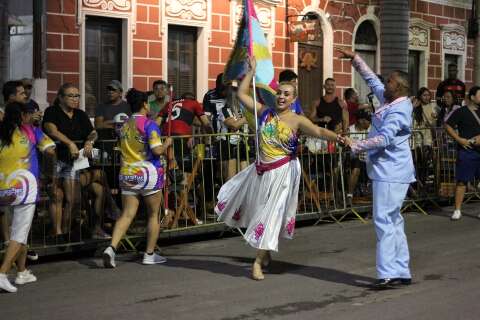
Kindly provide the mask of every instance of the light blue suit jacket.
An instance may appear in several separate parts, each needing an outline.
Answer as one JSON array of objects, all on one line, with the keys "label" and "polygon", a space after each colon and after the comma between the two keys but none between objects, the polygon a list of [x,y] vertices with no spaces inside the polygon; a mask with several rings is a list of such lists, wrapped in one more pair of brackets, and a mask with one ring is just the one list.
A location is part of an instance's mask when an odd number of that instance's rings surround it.
[{"label": "light blue suit jacket", "polygon": [[411,133],[412,117],[413,107],[409,98],[407,97],[400,98],[386,105],[384,95],[385,87],[376,75],[357,54],[352,63],[355,68],[366,82],[380,102],[380,106],[372,116],[372,125],[367,140],[361,141],[356,146],[351,148],[356,152],[368,151],[367,164],[367,171],[370,179],[380,181],[398,183],[410,183],[415,181],[415,173],[409,141]]}]

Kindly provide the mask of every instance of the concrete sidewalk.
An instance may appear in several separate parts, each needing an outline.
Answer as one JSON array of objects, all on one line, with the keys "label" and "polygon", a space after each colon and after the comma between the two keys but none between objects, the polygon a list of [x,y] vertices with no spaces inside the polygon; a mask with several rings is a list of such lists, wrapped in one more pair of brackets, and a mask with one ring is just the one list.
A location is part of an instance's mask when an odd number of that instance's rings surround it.
[{"label": "concrete sidewalk", "polygon": [[169,260],[165,265],[143,266],[139,256],[125,255],[119,257],[116,270],[102,269],[100,259],[87,259],[39,264],[31,268],[40,281],[19,288],[18,294],[0,294],[0,319],[222,319],[226,320],[253,319],[383,319],[463,319],[480,319],[480,237],[480,220],[475,217],[480,211],[480,204],[467,205],[462,220],[455,222],[449,221],[450,207],[428,216],[416,214],[406,214],[407,235],[411,249],[414,284],[403,288],[379,292],[369,290],[366,285],[375,279],[375,234],[371,223],[365,225],[355,221],[343,223],[343,227],[333,224],[296,229],[295,240],[280,243],[280,253],[272,255],[274,260],[263,281],[257,282],[250,279],[250,268],[255,252],[238,237],[164,247],[163,253]]}]

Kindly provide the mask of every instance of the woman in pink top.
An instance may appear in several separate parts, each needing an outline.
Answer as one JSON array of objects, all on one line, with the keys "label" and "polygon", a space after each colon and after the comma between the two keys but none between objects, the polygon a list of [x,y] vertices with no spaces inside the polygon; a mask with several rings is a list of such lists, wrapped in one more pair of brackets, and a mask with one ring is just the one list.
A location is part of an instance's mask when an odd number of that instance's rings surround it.
[{"label": "woman in pink top", "polygon": [[167,138],[162,145],[160,129],[155,122],[147,118],[150,111],[147,94],[132,88],[127,93],[126,98],[131,108],[132,115],[119,131],[122,161],[119,178],[122,191],[122,200],[123,208],[121,216],[115,225],[110,246],[103,252],[103,260],[105,268],[116,268],[115,259],[116,248],[128,229],[136,214],[139,204],[140,195],[145,202],[148,218],[147,245],[142,264],[157,264],[165,262],[165,258],[154,252],[160,230],[159,215],[162,197],[161,190],[164,184],[164,169],[159,158],[172,143],[171,138]]}]

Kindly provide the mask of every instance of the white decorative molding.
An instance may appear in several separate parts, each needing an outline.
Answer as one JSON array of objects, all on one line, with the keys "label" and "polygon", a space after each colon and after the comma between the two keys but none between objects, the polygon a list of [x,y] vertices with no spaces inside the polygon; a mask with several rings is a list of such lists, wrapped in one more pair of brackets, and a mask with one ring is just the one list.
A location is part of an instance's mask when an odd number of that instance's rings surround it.
[{"label": "white decorative molding", "polygon": [[[128,19],[130,32],[135,33],[136,27],[136,0],[128,0],[130,1],[122,0],[84,0],[77,2],[77,25],[80,26],[84,24],[86,15],[104,16],[113,18]],[[118,6],[123,5],[124,10],[117,9],[117,7],[112,7],[114,2]],[[106,3],[106,7],[104,9],[103,6],[104,1]]]},{"label": "white decorative molding", "polygon": [[165,0],[165,10],[166,16],[183,19],[184,20],[198,20],[207,21],[207,11],[208,5],[206,0]]},{"label": "white decorative molding", "polygon": [[[263,29],[268,42],[271,49],[274,45],[275,31],[275,5],[279,4],[282,1],[269,1],[261,0],[254,4],[256,14],[260,24]],[[230,4],[230,28],[231,42],[233,43],[236,39],[238,28],[240,24],[242,17],[243,13],[243,9],[242,0],[232,0]],[[263,5],[259,5],[258,3],[263,3]]]},{"label": "white decorative molding", "polygon": [[132,1],[124,0],[83,0],[83,4],[85,7],[101,9],[102,10],[107,10],[111,11],[115,10],[122,11],[130,11],[132,7]]},{"label": "white decorative molding", "polygon": [[429,46],[429,30],[416,26],[411,26],[409,29],[409,44],[410,46],[419,47],[425,47]]},{"label": "white decorative molding", "polygon": [[160,35],[165,36],[168,31],[168,24],[182,25],[189,26],[206,28],[209,41],[211,37],[211,10],[212,2],[205,0],[162,0],[160,11],[161,15],[160,28]]},{"label": "white decorative molding", "polygon": [[442,5],[446,5],[454,7],[462,8],[467,9],[471,9],[472,7],[472,0],[423,0],[424,2],[428,2]]},{"label": "white decorative molding", "polygon": [[464,80],[465,78],[465,66],[467,58],[467,40],[465,27],[460,25],[452,24],[449,24],[440,26],[441,31],[442,55],[442,74],[445,79],[446,75],[446,72],[444,64],[446,54],[458,56],[458,61],[459,79]]},{"label": "white decorative molding", "polygon": [[417,66],[419,71],[419,87],[428,86],[428,63],[430,55],[430,30],[433,28],[437,28],[437,26],[433,24],[422,19],[416,18],[411,18],[409,28],[409,50],[418,51],[419,53],[419,66]]},{"label": "white decorative molding", "polygon": [[463,52],[465,49],[465,43],[466,39],[464,34],[460,34],[456,32],[445,32],[444,34],[442,44],[443,42],[443,48],[449,50],[458,51]]},{"label": "white decorative molding", "polygon": [[160,15],[159,34],[162,39],[162,79],[168,79],[168,31],[169,25],[181,25],[197,28],[197,33],[196,50],[197,54],[196,59],[196,86],[197,84],[196,93],[197,97],[201,97],[208,89],[208,70],[209,64],[205,62],[209,60],[209,42],[211,38],[211,13],[213,1],[205,0],[159,0],[160,4]]},{"label": "white decorative molding", "polygon": [[458,25],[451,24],[449,25],[444,25],[439,28],[442,30],[442,48],[450,53],[455,54],[464,54],[466,49],[466,36],[465,27]]},{"label": "white decorative molding", "polygon": [[409,28],[409,49],[420,50],[425,50],[429,51],[430,39],[430,29],[437,27],[433,24],[422,19],[416,18],[411,18]]}]

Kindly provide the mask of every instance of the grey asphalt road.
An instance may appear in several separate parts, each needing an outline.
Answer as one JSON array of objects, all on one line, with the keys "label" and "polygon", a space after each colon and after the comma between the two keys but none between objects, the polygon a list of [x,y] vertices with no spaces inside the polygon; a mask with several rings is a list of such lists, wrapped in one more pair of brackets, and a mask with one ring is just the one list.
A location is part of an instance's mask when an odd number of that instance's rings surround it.
[{"label": "grey asphalt road", "polygon": [[414,283],[410,286],[379,292],[370,290],[366,285],[375,278],[375,238],[373,225],[352,221],[344,223],[342,228],[336,224],[299,228],[293,241],[282,242],[279,253],[273,255],[274,260],[263,281],[257,282],[249,278],[254,251],[238,237],[175,245],[163,248],[163,253],[169,260],[165,265],[141,266],[139,256],[130,254],[120,255],[116,270],[101,269],[101,259],[85,259],[45,263],[32,266],[32,270],[39,278],[38,282],[21,287],[17,294],[0,294],[0,319],[119,319],[218,319],[229,320],[252,319],[331,319],[339,320],[388,319],[449,319],[480,320],[480,219],[475,217],[480,211],[480,204],[470,204],[465,209],[463,219],[457,222],[449,221],[450,208],[425,216],[413,213],[406,215],[407,234],[411,250]]}]

